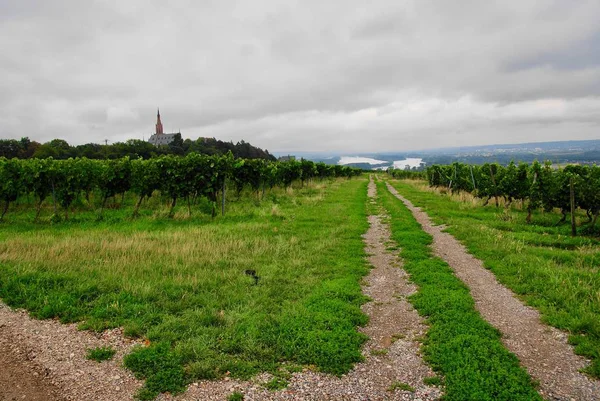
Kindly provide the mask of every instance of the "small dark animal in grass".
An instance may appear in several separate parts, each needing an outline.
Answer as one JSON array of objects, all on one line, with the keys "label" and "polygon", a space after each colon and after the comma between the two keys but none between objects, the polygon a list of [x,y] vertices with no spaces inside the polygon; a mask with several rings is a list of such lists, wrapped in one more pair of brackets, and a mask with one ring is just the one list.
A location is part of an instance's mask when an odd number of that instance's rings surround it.
[{"label": "small dark animal in grass", "polygon": [[245,274],[251,276],[254,280],[254,285],[257,285],[260,278],[256,273],[256,271],[254,270],[247,269],[246,271],[245,269]]}]

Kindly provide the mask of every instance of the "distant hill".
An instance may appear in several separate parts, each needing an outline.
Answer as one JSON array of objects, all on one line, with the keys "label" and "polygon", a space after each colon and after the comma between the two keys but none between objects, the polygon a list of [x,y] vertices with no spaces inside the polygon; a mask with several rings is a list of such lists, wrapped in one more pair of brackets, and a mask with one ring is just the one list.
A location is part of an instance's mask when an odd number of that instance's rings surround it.
[{"label": "distant hill", "polygon": [[456,161],[475,164],[480,164],[488,162],[496,162],[507,165],[510,161],[530,163],[535,160],[549,160],[555,163],[565,163],[600,164],[600,140],[586,140],[584,141],[567,141],[512,144],[505,144],[462,147],[443,149],[436,149],[423,152],[423,158],[429,164],[447,164]]},{"label": "distant hill", "polygon": [[540,142],[533,143],[485,145],[462,147],[430,149],[410,152],[397,151],[370,153],[329,152],[299,152],[295,154],[297,158],[303,157],[316,162],[324,162],[328,164],[342,164],[365,169],[384,169],[393,165],[397,168],[404,169],[408,164],[411,168],[418,167],[421,161],[424,165],[439,164],[449,164],[455,161],[474,164],[482,164],[488,162],[496,162],[507,165],[510,161],[530,163],[535,160],[549,160],[556,163],[569,163],[600,164],[600,140],[577,140],[575,141]]},{"label": "distant hill", "polygon": [[444,148],[425,150],[420,153],[462,154],[485,153],[487,152],[502,153],[548,153],[557,152],[561,153],[570,152],[580,153],[592,149],[600,150],[600,140],[575,140],[571,141],[536,142],[507,144],[481,145],[475,146]]}]

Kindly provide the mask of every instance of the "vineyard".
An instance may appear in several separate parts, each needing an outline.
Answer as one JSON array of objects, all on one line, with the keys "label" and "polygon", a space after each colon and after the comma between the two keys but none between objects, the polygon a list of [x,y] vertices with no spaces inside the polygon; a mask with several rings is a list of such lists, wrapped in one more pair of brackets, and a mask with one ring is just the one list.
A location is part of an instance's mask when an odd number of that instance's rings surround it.
[{"label": "vineyard", "polygon": [[558,223],[564,222],[569,214],[577,208],[585,211],[589,225],[588,230],[593,231],[600,211],[600,166],[590,166],[571,165],[558,169],[553,169],[550,162],[542,164],[536,161],[530,165],[512,162],[506,167],[498,164],[468,165],[456,162],[450,165],[432,165],[424,173],[404,171],[389,171],[396,178],[427,179],[431,187],[441,188],[454,193],[466,192],[485,200],[484,207],[493,199],[497,207],[501,199],[507,209],[515,201],[528,210],[526,220],[529,224],[532,220],[532,213],[539,208],[548,212],[558,208],[562,215]]},{"label": "vineyard", "polygon": [[113,160],[95,160],[80,158],[63,160],[43,159],[31,159],[25,160],[0,158],[0,200],[3,204],[0,220],[4,218],[11,204],[22,198],[32,199],[36,209],[35,220],[39,218],[44,203],[51,199],[55,219],[59,218],[59,207],[64,213],[64,219],[69,220],[69,210],[82,195],[89,206],[92,193],[99,199],[98,206],[101,217],[109,199],[131,193],[138,197],[132,215],[137,217],[142,202],[157,193],[170,202],[169,217],[173,217],[178,200],[185,200],[190,216],[193,205],[197,205],[200,200],[207,199],[211,203],[213,218],[216,213],[218,196],[221,195],[223,214],[225,202],[225,189],[227,184],[233,185],[238,196],[244,188],[249,188],[258,195],[276,186],[287,188],[295,181],[305,182],[317,178],[350,177],[360,174],[360,170],[344,166],[315,163],[307,160],[280,162],[273,162],[260,159],[234,159],[231,153],[226,155],[210,156],[192,153],[184,157],[169,155],[146,160],[125,158]]},{"label": "vineyard", "polygon": [[[391,358],[405,359],[399,350],[408,343],[398,327],[367,352],[364,347],[374,339],[364,328],[390,319],[372,318],[364,312],[384,305],[365,291],[365,275],[371,271],[363,238],[374,214],[389,222],[390,238],[380,243],[385,252],[397,257],[419,289],[405,299],[427,320],[427,329],[414,345],[433,372],[426,378],[380,382],[380,400],[409,395],[432,400],[431,385],[448,400],[530,400],[562,393],[583,400],[595,400],[596,384],[577,372],[582,371],[592,378],[600,377],[600,329],[598,317],[598,239],[593,236],[570,236],[556,213],[543,210],[560,209],[565,217],[576,206],[579,223],[592,229],[598,214],[598,167],[569,166],[555,171],[549,164],[433,166],[422,172],[390,170],[394,179],[374,174],[370,183],[357,169],[302,160],[281,162],[192,154],[182,157],[166,155],[146,160],[125,158],[111,160],[69,159],[0,159],[1,198],[4,222],[0,223],[0,300],[9,306],[26,310],[32,317],[77,324],[80,329],[100,333],[117,327],[127,340],[138,342],[117,361],[142,381],[135,397],[150,400],[162,393],[205,391],[235,381],[239,387],[222,388],[219,400],[240,392],[259,399],[282,399],[305,386],[297,381],[324,374],[337,386],[371,360],[396,370]],[[432,216],[433,221],[460,240],[494,275],[522,301],[539,310],[542,322],[563,330],[574,351],[590,362],[570,368],[561,359],[561,370],[580,375],[582,391],[566,388],[560,380],[546,382],[531,365],[552,372],[557,363],[523,359],[503,342],[504,335],[477,310],[469,288],[431,246],[432,239],[394,193],[394,189]],[[310,391],[320,391],[325,376],[317,376]],[[548,344],[533,341],[535,352]],[[376,196],[367,195],[372,184],[377,188]],[[377,371],[366,371],[365,376],[379,377]],[[358,381],[363,392],[371,389]],[[494,311],[506,306],[493,303]]]}]

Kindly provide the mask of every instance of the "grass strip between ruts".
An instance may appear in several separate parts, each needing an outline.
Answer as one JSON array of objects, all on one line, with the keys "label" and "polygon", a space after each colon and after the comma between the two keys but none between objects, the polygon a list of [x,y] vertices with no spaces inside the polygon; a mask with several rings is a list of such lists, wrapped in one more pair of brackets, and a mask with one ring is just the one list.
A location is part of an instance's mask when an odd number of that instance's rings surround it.
[{"label": "grass strip between ruts", "polygon": [[401,249],[400,255],[404,262],[404,268],[410,275],[413,282],[419,287],[419,291],[410,297],[410,301],[421,315],[426,316],[429,329],[424,339],[423,350],[424,357],[434,370],[443,375],[446,392],[443,399],[465,401],[469,400],[486,401],[542,400],[528,374],[520,365],[518,359],[502,345],[500,332],[485,321],[474,308],[474,302],[467,287],[455,276],[449,266],[441,259],[433,256],[430,246],[432,239],[430,235],[424,232],[409,210],[387,190],[384,183],[380,181],[377,183],[380,202],[391,216],[391,224],[392,238]]}]

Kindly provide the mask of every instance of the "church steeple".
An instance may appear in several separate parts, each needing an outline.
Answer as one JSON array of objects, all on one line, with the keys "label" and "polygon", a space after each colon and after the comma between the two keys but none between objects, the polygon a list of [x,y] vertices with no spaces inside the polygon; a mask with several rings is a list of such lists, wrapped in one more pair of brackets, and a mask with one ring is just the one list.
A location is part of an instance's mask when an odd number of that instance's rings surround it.
[{"label": "church steeple", "polygon": [[163,134],[163,127],[160,116],[160,112],[158,108],[157,111],[157,117],[156,130],[156,134],[159,135],[159,134]]}]

